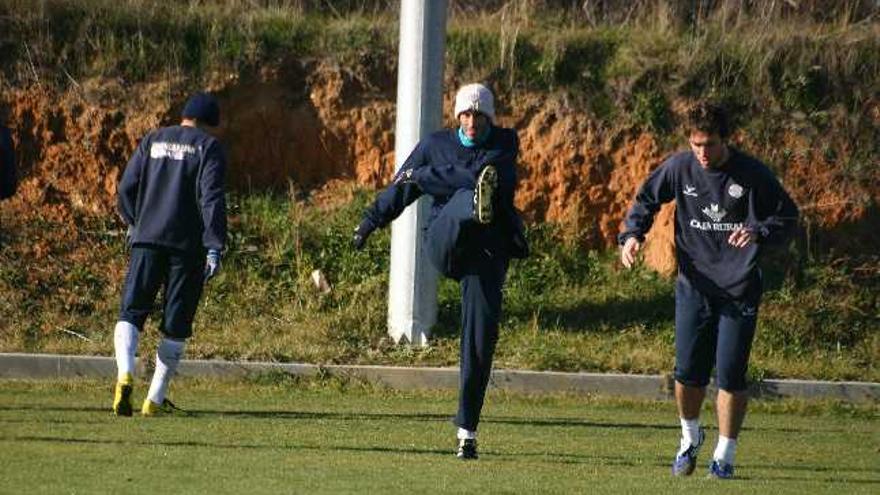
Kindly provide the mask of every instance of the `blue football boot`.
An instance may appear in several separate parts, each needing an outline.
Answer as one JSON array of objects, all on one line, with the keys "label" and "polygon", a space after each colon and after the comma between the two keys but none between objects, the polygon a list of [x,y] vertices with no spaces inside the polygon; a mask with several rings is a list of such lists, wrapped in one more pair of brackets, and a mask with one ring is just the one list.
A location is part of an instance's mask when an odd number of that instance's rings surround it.
[{"label": "blue football boot", "polygon": [[713,459],[709,466],[708,478],[727,480],[734,478],[734,466],[723,461],[719,460]]},{"label": "blue football boot", "polygon": [[705,439],[705,433],[702,427],[699,430],[699,436],[696,444],[692,444],[682,451],[677,454],[672,465],[672,474],[675,476],[687,476],[692,474],[696,467],[696,462],[698,453]]}]

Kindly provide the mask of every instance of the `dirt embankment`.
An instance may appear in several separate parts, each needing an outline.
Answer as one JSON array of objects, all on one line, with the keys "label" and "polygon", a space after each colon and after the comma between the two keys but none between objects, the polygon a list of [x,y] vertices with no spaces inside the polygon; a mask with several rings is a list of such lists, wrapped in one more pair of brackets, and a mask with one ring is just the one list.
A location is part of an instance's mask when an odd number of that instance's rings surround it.
[{"label": "dirt embankment", "polygon": [[[230,152],[230,184],[237,189],[286,188],[289,182],[301,190],[313,190],[339,178],[378,188],[386,184],[394,169],[394,75],[378,74],[371,81],[324,63],[288,64],[285,69],[267,70],[249,80],[229,80],[217,86],[223,110],[223,124],[217,131]],[[8,205],[19,215],[66,223],[73,228],[75,214],[113,215],[118,177],[138,139],[152,127],[174,122],[184,96],[174,95],[170,81],[124,89],[112,80],[91,81],[61,95],[38,87],[15,90],[8,94],[9,122],[14,129],[22,168],[21,193]],[[663,149],[651,133],[603,132],[581,112],[566,105],[564,99],[535,94],[521,94],[503,106],[498,122],[518,129],[521,141],[520,182],[517,203],[531,221],[558,221],[580,233],[586,247],[612,246],[621,221],[638,185],[671,149]],[[825,156],[813,138],[792,132],[780,136],[781,145],[794,151],[784,164],[777,163],[783,182],[804,210],[807,225],[826,234],[822,239],[829,246],[844,246],[858,241],[878,245],[878,184],[841,180],[839,162]],[[675,268],[672,252],[671,206],[661,211],[645,252],[648,263],[666,273]],[[760,157],[768,150],[750,148],[749,136],[742,136],[744,147]],[[452,93],[446,96],[446,115],[451,113]],[[857,241],[834,240],[837,234]]]}]

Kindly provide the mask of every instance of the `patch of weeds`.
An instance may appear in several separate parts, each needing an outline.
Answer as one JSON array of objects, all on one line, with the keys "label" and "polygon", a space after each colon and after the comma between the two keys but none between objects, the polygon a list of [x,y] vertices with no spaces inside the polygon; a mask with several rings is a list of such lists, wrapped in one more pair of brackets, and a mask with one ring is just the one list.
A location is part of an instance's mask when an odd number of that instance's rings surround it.
[{"label": "patch of weeds", "polygon": [[496,32],[477,28],[463,29],[453,29],[448,32],[446,40],[446,57],[448,66],[460,77],[466,77],[476,80],[484,80],[492,69],[501,66],[501,47],[499,38]]},{"label": "patch of weeds", "polygon": [[753,95],[751,86],[749,66],[741,56],[733,50],[722,47],[717,50],[711,51],[705,49],[697,54],[698,60],[683,76],[684,80],[679,89],[679,95],[692,99],[705,98],[716,100],[732,110],[734,115],[753,106]]},{"label": "patch of weeds", "polygon": [[784,109],[811,113],[827,107],[829,103],[830,87],[827,70],[823,66],[814,65],[807,68],[795,67],[788,67],[782,63],[770,65],[770,76],[773,92],[778,102]]},{"label": "patch of weeds", "polygon": [[632,112],[633,120],[644,128],[659,133],[667,133],[672,130],[673,124],[673,119],[666,96],[662,92],[655,90],[646,90],[633,93]]}]

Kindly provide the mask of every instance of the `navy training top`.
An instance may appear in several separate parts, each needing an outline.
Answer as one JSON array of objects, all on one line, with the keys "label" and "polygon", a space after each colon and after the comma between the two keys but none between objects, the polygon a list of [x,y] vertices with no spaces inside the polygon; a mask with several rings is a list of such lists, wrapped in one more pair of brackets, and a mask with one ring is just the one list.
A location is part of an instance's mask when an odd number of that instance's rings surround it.
[{"label": "navy training top", "polygon": [[[674,154],[653,171],[641,187],[625,220],[625,230],[617,237],[621,246],[631,236],[642,242],[662,204],[675,199],[675,245],[679,272],[705,293],[739,299],[753,289],[760,290],[760,275],[757,263],[763,244],[782,242],[793,229],[799,214],[797,207],[766,165],[736,149],[730,148],[729,158],[719,169],[703,168],[690,150]],[[740,249],[728,244],[729,235],[739,227],[752,228],[758,235],[758,241]]]},{"label": "navy training top", "polygon": [[192,252],[207,249],[223,250],[226,239],[225,172],[226,160],[220,143],[213,137],[197,127],[171,126],[152,131],[142,139],[124,171],[118,190],[118,209],[124,220],[133,227],[132,243],[149,244]]},{"label": "navy training top", "polygon": [[6,199],[14,195],[17,188],[17,179],[15,157],[12,137],[9,129],[4,126],[0,126],[0,199]]},{"label": "navy training top", "polygon": [[[384,227],[399,216],[407,206],[424,194],[431,195],[433,201],[428,223],[429,225],[458,189],[474,189],[476,182],[476,177],[485,165],[495,165],[498,176],[498,186],[496,198],[496,213],[491,223],[475,235],[482,235],[481,244],[492,250],[514,257],[525,257],[528,253],[522,222],[514,205],[514,196],[517,182],[516,163],[519,151],[519,143],[515,130],[492,126],[485,142],[469,148],[461,144],[456,129],[446,129],[435,132],[420,141],[396,173],[392,184],[378,195],[375,201],[366,211],[364,217],[375,228]],[[402,180],[410,170],[414,181]]]}]

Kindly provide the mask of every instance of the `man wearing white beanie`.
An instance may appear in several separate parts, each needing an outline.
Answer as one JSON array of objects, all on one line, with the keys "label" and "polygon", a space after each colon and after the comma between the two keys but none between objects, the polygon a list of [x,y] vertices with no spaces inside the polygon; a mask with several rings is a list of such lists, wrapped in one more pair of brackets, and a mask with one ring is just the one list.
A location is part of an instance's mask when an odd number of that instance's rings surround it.
[{"label": "man wearing white beanie", "polygon": [[426,249],[430,262],[444,275],[460,282],[462,303],[461,361],[459,407],[454,421],[458,428],[458,458],[477,459],[476,432],[488,382],[497,338],[502,299],[502,289],[510,259],[527,257],[528,253],[521,220],[514,206],[518,139],[514,130],[496,126],[493,93],[483,84],[467,84],[457,92],[454,108],[457,127],[436,132],[421,140],[397,172],[391,185],[377,196],[354,233],[353,246],[361,250],[372,232],[389,224],[424,193],[434,198],[426,232]]}]

